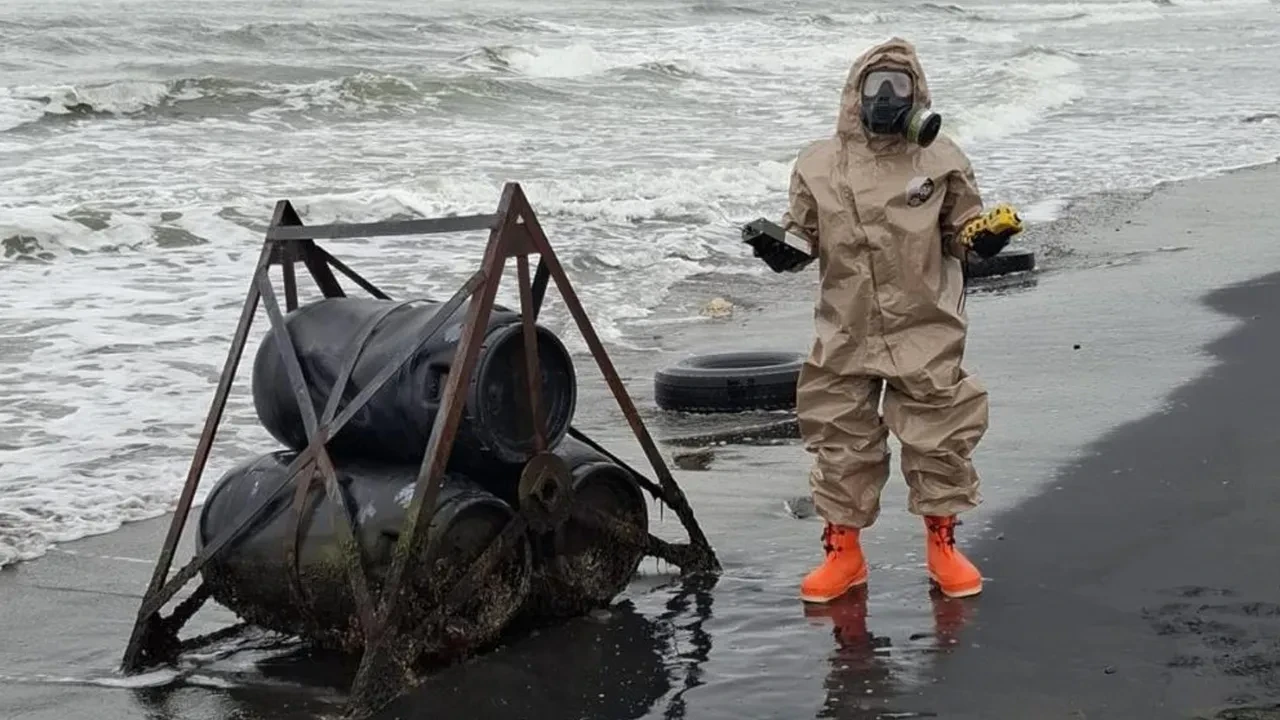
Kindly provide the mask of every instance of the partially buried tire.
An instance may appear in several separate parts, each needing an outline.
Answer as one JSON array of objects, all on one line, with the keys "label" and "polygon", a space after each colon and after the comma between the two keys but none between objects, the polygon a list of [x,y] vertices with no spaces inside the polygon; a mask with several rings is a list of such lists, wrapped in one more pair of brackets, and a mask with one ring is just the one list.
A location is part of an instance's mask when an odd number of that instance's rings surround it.
[{"label": "partially buried tire", "polygon": [[655,403],[664,410],[694,413],[722,413],[761,410],[795,409],[796,401],[796,386],[804,356],[796,353],[774,352],[730,352],[688,357],[669,367],[659,370],[655,376]]},{"label": "partially buried tire", "polygon": [[1023,248],[1011,249],[1007,248],[991,258],[985,259],[975,256],[970,259],[968,270],[969,278],[979,278],[999,276],[1012,273],[1029,271],[1035,269],[1035,255],[1032,250]]}]

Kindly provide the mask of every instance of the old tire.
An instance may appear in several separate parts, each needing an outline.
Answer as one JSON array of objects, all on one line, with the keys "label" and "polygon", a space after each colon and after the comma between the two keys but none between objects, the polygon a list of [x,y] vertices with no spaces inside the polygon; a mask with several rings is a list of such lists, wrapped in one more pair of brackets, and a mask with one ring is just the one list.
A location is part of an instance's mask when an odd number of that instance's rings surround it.
[{"label": "old tire", "polygon": [[691,356],[655,373],[655,403],[664,410],[698,413],[723,413],[762,410],[794,409],[796,402],[796,384],[805,356],[795,353],[754,351]]},{"label": "old tire", "polygon": [[1002,251],[989,259],[983,259],[975,255],[969,260],[969,278],[976,278],[991,277],[1013,273],[1029,271],[1035,269],[1035,255],[1032,250],[1023,248],[1012,249],[1007,247]]}]

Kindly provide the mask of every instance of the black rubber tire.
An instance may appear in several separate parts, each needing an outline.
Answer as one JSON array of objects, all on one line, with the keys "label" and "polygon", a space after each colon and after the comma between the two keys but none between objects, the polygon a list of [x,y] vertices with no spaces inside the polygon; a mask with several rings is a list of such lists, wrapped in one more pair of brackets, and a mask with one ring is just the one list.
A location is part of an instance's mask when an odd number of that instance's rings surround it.
[{"label": "black rubber tire", "polygon": [[969,278],[992,277],[1017,272],[1029,271],[1035,269],[1035,255],[1032,250],[1023,248],[1006,248],[998,254],[988,259],[983,259],[975,255],[971,255],[968,266]]},{"label": "black rubber tire", "polygon": [[775,410],[794,409],[796,404],[796,384],[805,356],[797,353],[754,351],[691,356],[655,373],[655,403],[664,410],[694,413],[726,413],[756,410]]}]

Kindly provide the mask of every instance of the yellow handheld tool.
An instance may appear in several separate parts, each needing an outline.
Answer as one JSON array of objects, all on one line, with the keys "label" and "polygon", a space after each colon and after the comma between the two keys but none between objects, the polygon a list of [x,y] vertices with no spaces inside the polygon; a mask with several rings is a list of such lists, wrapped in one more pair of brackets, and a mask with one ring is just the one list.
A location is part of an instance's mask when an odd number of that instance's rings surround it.
[{"label": "yellow handheld tool", "polygon": [[982,258],[989,258],[999,253],[1009,242],[1012,236],[1024,231],[1021,217],[1012,206],[1007,204],[999,204],[968,223],[961,229],[958,239],[963,246],[975,252]]}]

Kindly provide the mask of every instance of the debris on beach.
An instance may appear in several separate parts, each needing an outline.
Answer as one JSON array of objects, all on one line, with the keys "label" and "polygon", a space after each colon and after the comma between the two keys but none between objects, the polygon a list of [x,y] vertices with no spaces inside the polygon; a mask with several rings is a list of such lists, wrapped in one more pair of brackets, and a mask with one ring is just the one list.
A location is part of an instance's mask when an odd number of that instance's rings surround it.
[{"label": "debris on beach", "polygon": [[783,505],[785,511],[792,517],[796,519],[807,519],[816,516],[816,507],[811,496],[807,495],[798,495],[784,500]]},{"label": "debris on beach", "polygon": [[704,305],[701,310],[701,315],[717,319],[731,317],[735,307],[733,303],[721,297],[715,297]]},{"label": "debris on beach", "polygon": [[679,469],[694,471],[700,471],[709,469],[714,459],[714,450],[710,447],[702,447],[689,450],[683,450],[675,452],[672,457],[674,463]]}]

